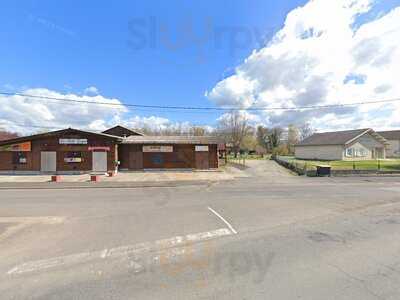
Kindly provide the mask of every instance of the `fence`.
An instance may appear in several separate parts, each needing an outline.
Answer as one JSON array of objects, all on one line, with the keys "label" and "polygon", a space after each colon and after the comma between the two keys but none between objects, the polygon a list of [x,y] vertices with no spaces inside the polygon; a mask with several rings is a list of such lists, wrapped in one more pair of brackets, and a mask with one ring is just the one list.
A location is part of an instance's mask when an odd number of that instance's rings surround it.
[{"label": "fence", "polygon": [[291,170],[299,175],[305,175],[307,172],[307,166],[308,165],[297,162],[295,159],[286,159],[286,157],[284,157],[276,156],[272,158],[279,164],[286,168]]},{"label": "fence", "polygon": [[400,160],[371,160],[337,161],[332,161],[328,162],[324,161],[313,161],[299,160],[292,157],[282,156],[278,156],[274,158],[279,164],[301,175],[308,174],[306,175],[312,176],[316,174],[316,165],[330,165],[333,175],[360,174],[395,174],[400,173]]},{"label": "fence", "polygon": [[246,158],[248,158],[244,155],[238,155],[237,157],[229,156],[231,155],[227,156],[227,163],[239,165],[245,167],[246,165]]}]

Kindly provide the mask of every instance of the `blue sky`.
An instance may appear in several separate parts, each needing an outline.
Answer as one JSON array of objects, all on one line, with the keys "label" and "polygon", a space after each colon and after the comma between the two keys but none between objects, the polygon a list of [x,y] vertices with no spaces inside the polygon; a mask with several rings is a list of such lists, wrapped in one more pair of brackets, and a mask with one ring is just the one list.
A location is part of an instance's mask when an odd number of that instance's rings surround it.
[{"label": "blue sky", "polygon": [[[250,2],[234,0],[224,1],[119,1],[108,2],[90,1],[46,1],[20,1],[18,5],[11,1],[3,1],[0,16],[2,22],[0,37],[2,41],[7,41],[0,49],[0,85],[9,84],[16,88],[27,87],[33,88],[42,87],[61,92],[73,92],[78,93],[90,86],[96,86],[103,96],[117,98],[124,102],[134,103],[207,106],[213,105],[204,95],[205,91],[212,88],[223,76],[227,74],[257,47],[255,38],[250,45],[232,50],[230,46],[230,33],[226,33],[221,39],[221,46],[216,45],[212,38],[207,38],[203,45],[185,41],[180,49],[174,50],[165,47],[162,41],[158,40],[156,47],[150,46],[151,36],[146,33],[146,41],[138,51],[129,46],[129,41],[136,40],[129,28],[130,21],[141,20],[148,22],[153,19],[171,31],[168,35],[173,43],[186,22],[192,23],[198,36],[205,35],[208,19],[213,20],[215,28],[225,27],[229,28],[244,27],[248,29],[256,28],[263,34],[270,35],[281,26],[288,11],[306,1],[271,1],[255,0]],[[202,123],[214,122],[215,117],[203,113],[189,114],[156,112],[158,115],[181,121],[186,120]],[[144,35],[148,27],[138,27]],[[141,112],[138,114],[152,114],[149,112]]]},{"label": "blue sky", "polygon": [[[213,106],[219,104],[218,99],[204,96],[206,91],[210,92],[226,79],[236,75],[235,67],[242,66],[244,60],[250,56],[253,50],[263,48],[261,42],[270,40],[283,26],[289,12],[300,6],[304,6],[308,1],[292,0],[288,1],[242,0],[216,1],[114,1],[110,2],[88,1],[34,1],[2,2],[0,12],[1,26],[0,37],[3,42],[0,48],[0,91],[17,91],[42,88],[62,94],[68,93],[81,95],[86,88],[94,86],[104,98],[114,98],[127,103],[159,105]],[[131,115],[165,117],[172,121],[214,125],[219,113],[207,113],[163,112],[157,111],[130,111]],[[356,27],[370,21],[400,5],[398,0],[375,1],[374,8],[361,16],[353,25]],[[196,41],[189,41],[182,36],[182,30],[193,26],[195,34],[192,38],[204,38]],[[167,43],[181,42],[178,47],[173,49]],[[208,28],[212,28],[210,36],[205,36]],[[156,24],[158,30],[152,31],[152,24]],[[163,35],[159,28],[164,28],[167,33]],[[233,36],[239,44],[234,45]]]}]

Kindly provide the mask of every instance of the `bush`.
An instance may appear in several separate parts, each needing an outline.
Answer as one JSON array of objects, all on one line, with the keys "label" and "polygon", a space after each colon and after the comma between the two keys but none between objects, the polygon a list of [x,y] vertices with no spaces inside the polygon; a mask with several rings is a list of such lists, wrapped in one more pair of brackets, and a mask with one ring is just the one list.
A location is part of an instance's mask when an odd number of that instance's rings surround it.
[{"label": "bush", "polygon": [[273,157],[280,156],[288,156],[289,154],[289,150],[287,146],[285,145],[281,145],[277,147],[272,150],[272,155]]}]

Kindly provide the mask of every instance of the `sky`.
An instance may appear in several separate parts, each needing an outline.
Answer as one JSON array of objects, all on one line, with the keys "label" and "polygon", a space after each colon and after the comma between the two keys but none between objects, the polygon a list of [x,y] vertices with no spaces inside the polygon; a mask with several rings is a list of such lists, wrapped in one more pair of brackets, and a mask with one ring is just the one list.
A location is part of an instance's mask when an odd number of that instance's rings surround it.
[{"label": "sky", "polygon": [[[235,107],[255,125],[278,126],[310,124],[319,131],[372,127],[376,129],[400,128],[400,101],[361,106],[292,111],[277,110],[247,111],[253,108],[277,108],[338,104],[400,98],[400,0],[313,0],[267,1],[263,0],[195,1],[77,1],[23,0],[18,2],[2,1],[0,12],[1,25],[0,30],[0,92],[117,104],[137,104],[162,106]],[[102,130],[117,124],[133,127],[147,127],[159,129],[190,124],[213,127],[227,114],[220,111],[192,111],[140,108],[82,103],[68,103],[24,96],[0,94],[0,127],[24,134],[42,129],[71,127],[95,130]]]}]

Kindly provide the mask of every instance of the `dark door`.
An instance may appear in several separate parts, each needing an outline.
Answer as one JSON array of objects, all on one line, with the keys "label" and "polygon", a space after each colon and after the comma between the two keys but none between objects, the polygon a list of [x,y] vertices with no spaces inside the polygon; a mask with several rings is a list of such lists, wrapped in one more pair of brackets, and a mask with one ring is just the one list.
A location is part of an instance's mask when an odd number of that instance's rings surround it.
[{"label": "dark door", "polygon": [[143,169],[143,152],[139,151],[132,151],[134,152],[130,152],[129,157],[130,158],[129,169],[134,170],[138,170]]},{"label": "dark door", "polygon": [[195,153],[196,169],[209,169],[209,152],[197,152]]}]

